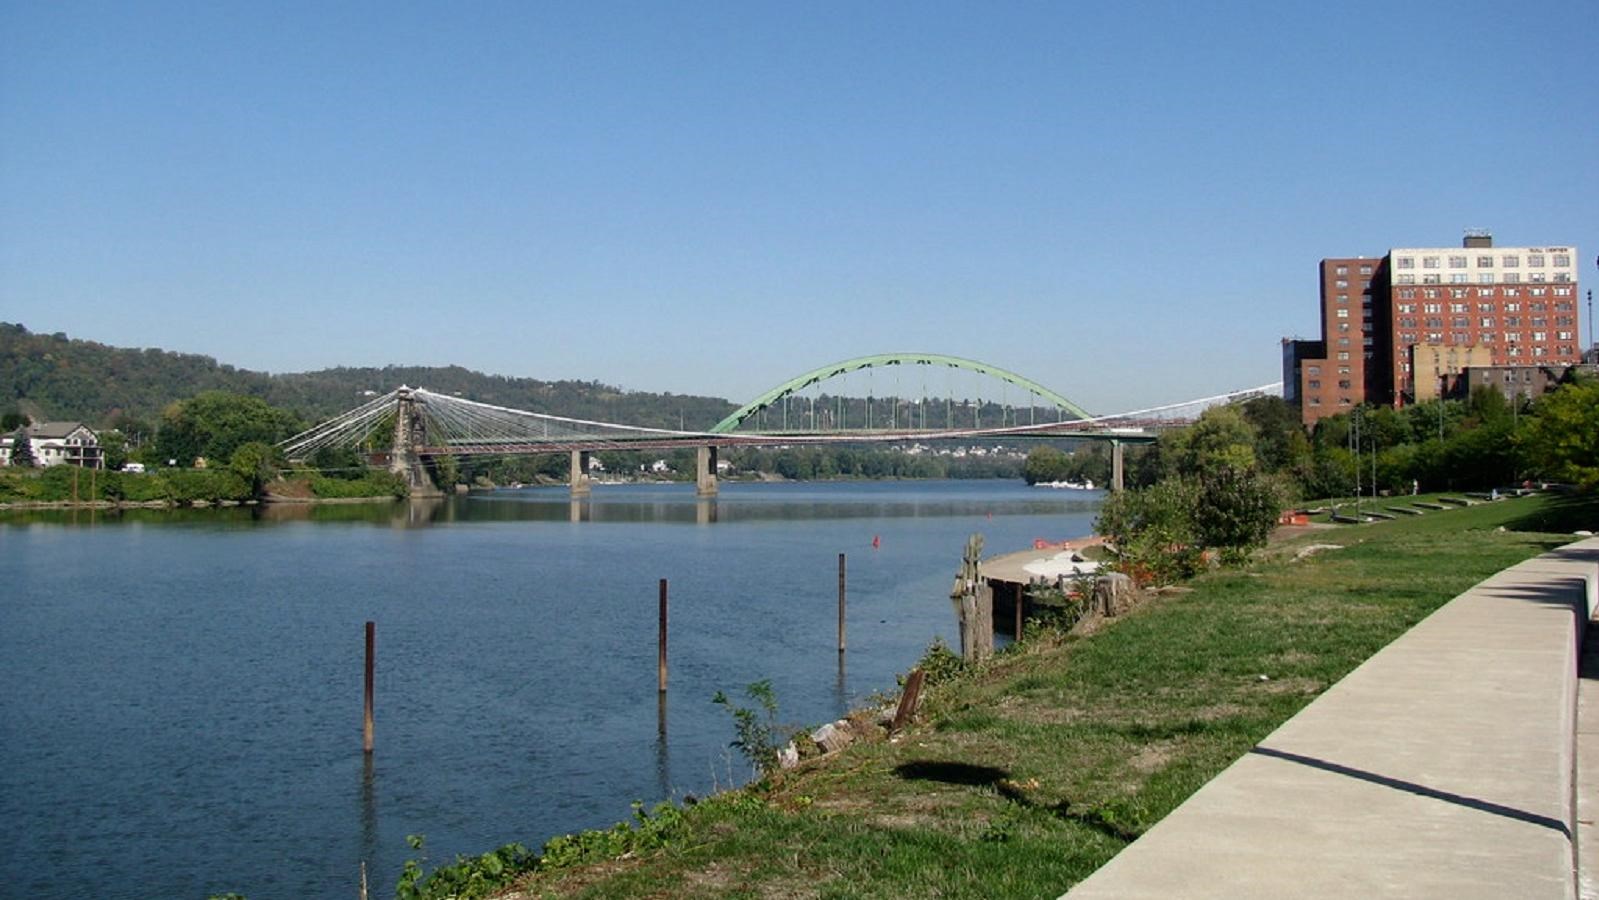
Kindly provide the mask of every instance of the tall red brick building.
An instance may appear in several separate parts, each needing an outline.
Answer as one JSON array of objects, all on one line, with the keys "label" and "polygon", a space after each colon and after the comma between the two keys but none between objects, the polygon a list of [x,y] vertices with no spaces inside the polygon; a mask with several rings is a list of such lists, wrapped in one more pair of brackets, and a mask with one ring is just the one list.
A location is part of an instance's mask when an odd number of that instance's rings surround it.
[{"label": "tall red brick building", "polygon": [[1320,265],[1321,341],[1283,340],[1285,397],[1299,405],[1305,425],[1365,403],[1381,403],[1399,407],[1452,392],[1467,368],[1488,365],[1569,365],[1579,363],[1577,248],[1565,245],[1496,248],[1487,233],[1471,232],[1458,248],[1392,248],[1382,257],[1325,258]]}]

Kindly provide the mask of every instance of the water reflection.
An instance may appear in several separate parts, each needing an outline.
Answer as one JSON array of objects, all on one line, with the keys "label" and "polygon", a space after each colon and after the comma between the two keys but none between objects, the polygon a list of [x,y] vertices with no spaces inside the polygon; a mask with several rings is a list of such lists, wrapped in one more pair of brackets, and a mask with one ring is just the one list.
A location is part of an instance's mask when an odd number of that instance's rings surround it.
[{"label": "water reflection", "polygon": [[374,759],[371,753],[363,753],[362,771],[359,794],[360,802],[360,858],[363,863],[375,859],[378,854],[378,823],[375,784]]},{"label": "water reflection", "polygon": [[668,738],[667,715],[668,693],[659,691],[657,710],[657,738],[655,744],[655,771],[657,786],[656,795],[661,798],[670,797],[672,790],[672,784],[670,774],[670,760]]},{"label": "water reflection", "polygon": [[203,523],[212,527],[249,527],[253,525],[308,522],[382,525],[395,528],[419,528],[462,522],[674,523],[704,525],[777,520],[901,518],[964,516],[1028,516],[1093,512],[1099,507],[1101,492],[1078,492],[1071,498],[1025,494],[999,499],[987,495],[981,482],[936,498],[905,499],[903,490],[893,494],[876,482],[840,484],[726,485],[718,498],[697,498],[691,485],[634,485],[597,488],[589,498],[572,498],[565,487],[504,490],[434,498],[315,503],[284,503],[201,508],[143,508],[0,510],[0,525],[161,523],[168,524]]}]

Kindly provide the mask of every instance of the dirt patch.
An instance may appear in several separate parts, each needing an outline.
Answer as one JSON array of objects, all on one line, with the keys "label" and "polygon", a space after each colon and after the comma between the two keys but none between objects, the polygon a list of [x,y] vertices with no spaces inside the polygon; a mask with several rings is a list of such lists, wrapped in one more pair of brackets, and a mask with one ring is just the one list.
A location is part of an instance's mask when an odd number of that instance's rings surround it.
[{"label": "dirt patch", "polygon": [[1171,760],[1179,742],[1167,740],[1147,745],[1138,751],[1129,761],[1130,766],[1140,772],[1146,774],[1153,773],[1166,765]]}]

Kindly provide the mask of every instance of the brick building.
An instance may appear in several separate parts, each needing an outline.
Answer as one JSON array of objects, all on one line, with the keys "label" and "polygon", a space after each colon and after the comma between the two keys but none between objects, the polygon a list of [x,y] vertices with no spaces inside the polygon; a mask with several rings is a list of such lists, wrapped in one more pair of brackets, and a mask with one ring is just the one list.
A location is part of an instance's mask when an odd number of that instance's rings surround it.
[{"label": "brick building", "polygon": [[1576,250],[1568,245],[1494,248],[1491,235],[1472,231],[1458,248],[1394,248],[1380,258],[1329,258],[1320,265],[1321,341],[1284,340],[1285,397],[1298,401],[1305,425],[1364,403],[1383,403],[1398,407],[1457,391],[1466,368],[1487,366],[1568,366],[1579,362]]}]

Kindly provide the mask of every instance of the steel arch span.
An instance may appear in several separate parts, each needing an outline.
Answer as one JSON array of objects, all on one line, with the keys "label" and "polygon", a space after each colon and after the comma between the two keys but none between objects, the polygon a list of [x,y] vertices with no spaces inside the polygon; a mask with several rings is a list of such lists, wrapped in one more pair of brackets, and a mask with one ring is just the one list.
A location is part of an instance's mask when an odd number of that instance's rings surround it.
[{"label": "steel arch span", "polygon": [[943,366],[970,371],[1018,386],[1044,399],[1080,419],[1092,419],[1092,415],[1071,400],[1022,375],[983,362],[941,354],[889,353],[854,358],[819,368],[798,376],[764,393],[732,413],[710,429],[710,434],[729,434],[750,417],[788,396],[820,382],[862,369],[908,364],[930,366]]}]

